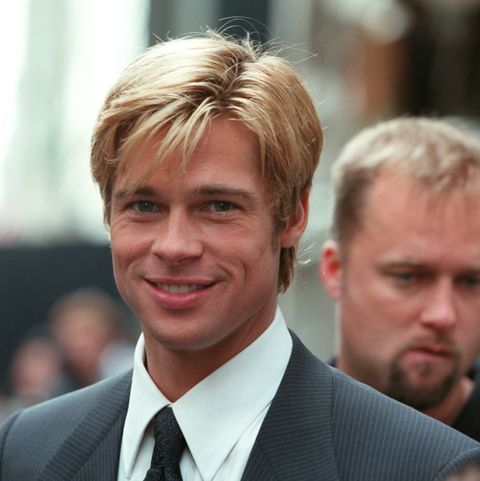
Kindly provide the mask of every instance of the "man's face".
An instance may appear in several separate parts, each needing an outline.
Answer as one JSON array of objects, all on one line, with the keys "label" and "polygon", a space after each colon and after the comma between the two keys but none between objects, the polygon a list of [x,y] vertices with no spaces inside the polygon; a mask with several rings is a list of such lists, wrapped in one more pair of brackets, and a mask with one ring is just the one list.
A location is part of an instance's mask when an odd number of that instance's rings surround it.
[{"label": "man's face", "polygon": [[302,216],[280,233],[275,235],[269,192],[265,187],[258,165],[258,148],[254,137],[241,123],[226,119],[216,119],[201,141],[184,171],[178,168],[179,158],[173,158],[157,170],[140,187],[136,185],[151,164],[153,153],[160,137],[133,158],[127,160],[127,171],[114,180],[111,213],[111,243],[115,277],[119,290],[142,324],[148,354],[149,347],[179,352],[205,352],[223,362],[252,342],[273,321],[276,305],[280,247],[294,245],[304,227]]},{"label": "man's face", "polygon": [[332,244],[325,249],[321,267],[324,282],[331,295],[339,301],[340,327],[340,344],[339,367],[354,377],[373,386],[391,396],[419,409],[426,409],[439,403],[471,365],[480,348],[480,213],[480,187],[468,195],[457,192],[432,193],[412,179],[385,171],[374,181],[361,212],[361,227],[346,244],[340,258],[337,245]]}]

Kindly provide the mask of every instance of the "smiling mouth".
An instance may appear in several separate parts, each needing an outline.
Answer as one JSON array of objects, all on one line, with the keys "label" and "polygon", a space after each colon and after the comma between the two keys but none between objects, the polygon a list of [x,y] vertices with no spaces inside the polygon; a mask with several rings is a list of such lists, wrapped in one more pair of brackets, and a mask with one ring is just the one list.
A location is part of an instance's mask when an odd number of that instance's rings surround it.
[{"label": "smiling mouth", "polygon": [[202,290],[210,286],[207,285],[197,284],[180,284],[178,285],[162,283],[160,284],[155,284],[156,287],[164,291],[174,294],[179,294],[188,293],[193,291]]}]

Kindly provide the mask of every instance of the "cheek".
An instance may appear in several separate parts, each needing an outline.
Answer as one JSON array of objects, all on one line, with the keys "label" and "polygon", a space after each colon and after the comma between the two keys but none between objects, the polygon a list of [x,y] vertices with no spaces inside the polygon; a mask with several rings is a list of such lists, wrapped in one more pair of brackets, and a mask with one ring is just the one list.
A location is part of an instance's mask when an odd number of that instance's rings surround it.
[{"label": "cheek", "polygon": [[217,245],[215,250],[211,251],[215,263],[228,272],[230,276],[234,281],[243,285],[242,289],[251,291],[263,289],[267,286],[273,285],[276,290],[279,267],[280,250],[274,251],[270,237],[266,242],[252,242],[252,235],[241,240],[232,241],[227,245]]},{"label": "cheek", "polygon": [[471,353],[476,356],[480,350],[480,320],[477,312],[470,314],[471,322],[462,322],[462,320],[460,317],[457,326],[457,335],[458,341],[462,350],[466,352]]},{"label": "cheek", "polygon": [[116,286],[119,292],[124,299],[128,297],[128,293],[126,277],[125,269],[121,261],[113,255],[112,259],[113,267],[113,274]]},{"label": "cheek", "polygon": [[129,251],[125,247],[123,243],[115,242],[112,238],[111,247],[113,269],[115,277],[123,271],[125,263],[128,263],[128,255]]},{"label": "cheek", "polygon": [[406,328],[414,317],[409,311],[411,306],[406,302],[396,302],[380,290],[374,289],[372,285],[360,284],[356,287],[350,287],[342,305],[342,319],[349,337],[364,345],[366,349],[375,349],[382,350],[402,339]]},{"label": "cheek", "polygon": [[247,263],[254,262],[258,262],[265,258],[265,262],[270,258],[279,254],[280,249],[277,236],[273,241],[272,232],[266,229],[264,225],[258,223],[258,226],[253,225],[243,226],[239,228],[221,232],[216,232],[208,237],[208,244],[210,252],[214,253],[216,256]]},{"label": "cheek", "polygon": [[138,232],[131,229],[118,227],[111,230],[111,250],[114,261],[121,265],[128,264],[145,253],[148,249],[149,241],[149,237],[146,232]]},{"label": "cheek", "polygon": [[380,325],[387,324],[386,328],[391,327],[398,322],[402,323],[402,319],[408,319],[416,309],[416,299],[410,294],[406,296],[404,292],[393,286],[385,276],[384,276],[367,268],[355,273],[353,277],[349,272],[344,281],[344,296],[349,299],[349,303],[357,310],[359,315],[365,322],[377,320]]},{"label": "cheek", "polygon": [[111,242],[111,246],[113,270],[114,277],[117,285],[120,290],[125,290],[125,285],[128,281],[127,276],[131,274],[130,270],[135,269],[136,264],[142,257],[142,249],[138,244],[128,239],[136,238],[125,236],[117,237],[112,235]]}]

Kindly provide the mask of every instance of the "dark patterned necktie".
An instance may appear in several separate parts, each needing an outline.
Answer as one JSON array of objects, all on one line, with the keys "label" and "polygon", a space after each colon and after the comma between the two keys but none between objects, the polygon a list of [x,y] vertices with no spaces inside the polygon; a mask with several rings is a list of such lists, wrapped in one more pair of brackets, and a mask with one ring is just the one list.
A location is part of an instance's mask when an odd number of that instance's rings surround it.
[{"label": "dark patterned necktie", "polygon": [[154,418],[154,430],[155,444],[152,456],[151,465],[147,473],[144,481],[182,481],[179,465],[180,458],[185,446],[185,439],[183,435],[172,410],[169,406],[161,410]]}]

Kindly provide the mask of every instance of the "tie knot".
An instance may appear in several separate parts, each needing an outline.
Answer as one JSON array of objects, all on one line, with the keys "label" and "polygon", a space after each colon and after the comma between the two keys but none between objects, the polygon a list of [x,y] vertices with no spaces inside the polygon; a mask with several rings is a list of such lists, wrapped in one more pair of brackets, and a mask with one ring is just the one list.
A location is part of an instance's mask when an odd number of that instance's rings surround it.
[{"label": "tie knot", "polygon": [[153,455],[154,463],[158,466],[169,466],[178,465],[185,446],[185,439],[176,419],[171,407],[165,407],[154,417],[154,426],[155,446]]}]

